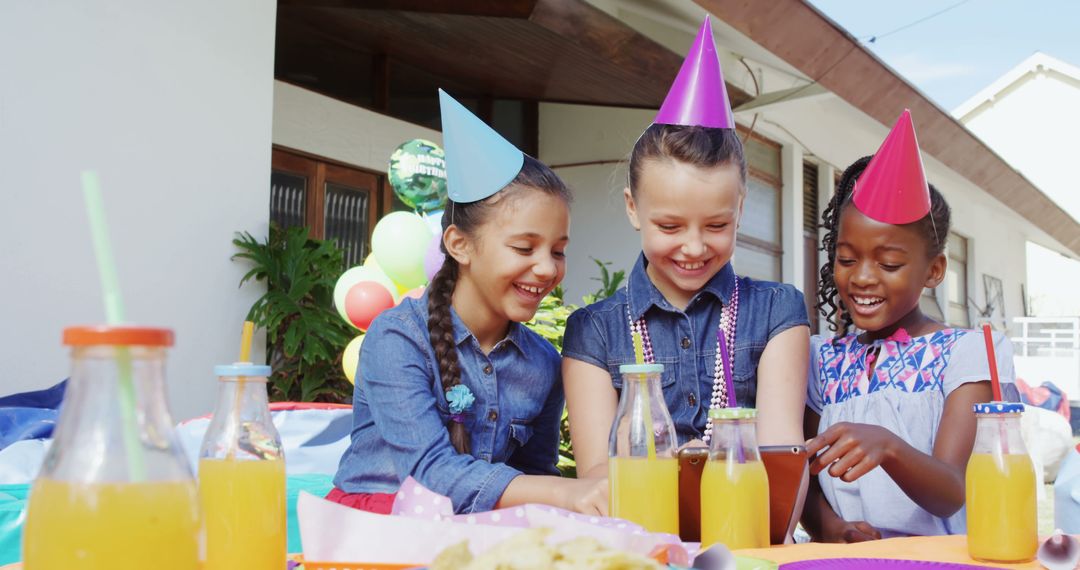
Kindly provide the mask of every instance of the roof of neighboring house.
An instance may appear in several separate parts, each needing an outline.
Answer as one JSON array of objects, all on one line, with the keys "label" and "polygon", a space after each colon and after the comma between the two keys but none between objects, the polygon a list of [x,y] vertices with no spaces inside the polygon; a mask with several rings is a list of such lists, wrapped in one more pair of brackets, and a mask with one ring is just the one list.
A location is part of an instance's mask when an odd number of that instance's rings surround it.
[{"label": "roof of neighboring house", "polygon": [[960,105],[952,111],[952,115],[962,121],[971,113],[984,103],[992,101],[1016,83],[1033,78],[1040,68],[1055,71],[1080,82],[1080,68],[1057,59],[1041,52],[1036,52]]},{"label": "roof of neighboring house", "polygon": [[922,150],[967,179],[1044,231],[1074,253],[1080,255],[1080,224],[949,113],[940,107],[899,74],[879,59],[848,32],[804,0],[747,1],[743,0],[694,0],[694,2],[819,84],[887,127],[892,124],[905,107],[912,110]]}]

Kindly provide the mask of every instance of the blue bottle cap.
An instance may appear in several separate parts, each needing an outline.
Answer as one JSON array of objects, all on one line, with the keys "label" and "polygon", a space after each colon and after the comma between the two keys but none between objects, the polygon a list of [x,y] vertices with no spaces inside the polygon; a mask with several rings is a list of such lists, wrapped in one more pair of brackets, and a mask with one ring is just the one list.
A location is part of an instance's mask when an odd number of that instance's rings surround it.
[{"label": "blue bottle cap", "polygon": [[1024,404],[1012,402],[988,402],[974,404],[973,409],[976,414],[991,414],[1014,413],[1022,413],[1024,410]]},{"label": "blue bottle cap", "polygon": [[663,373],[663,364],[653,363],[651,364],[628,364],[620,365],[619,370],[620,374],[638,374],[659,373]]},{"label": "blue bottle cap", "polygon": [[268,377],[271,373],[271,367],[266,365],[257,365],[245,362],[239,362],[237,363],[222,365],[218,365],[214,367],[214,374],[220,377],[235,377],[239,376],[250,377]]}]

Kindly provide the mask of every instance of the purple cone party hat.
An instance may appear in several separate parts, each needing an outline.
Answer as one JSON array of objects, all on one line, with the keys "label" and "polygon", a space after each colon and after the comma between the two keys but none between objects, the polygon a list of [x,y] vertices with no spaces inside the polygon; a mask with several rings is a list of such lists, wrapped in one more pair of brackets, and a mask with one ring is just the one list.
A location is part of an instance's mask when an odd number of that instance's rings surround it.
[{"label": "purple cone party hat", "polygon": [[930,195],[916,136],[909,110],[905,109],[884,141],[855,183],[852,199],[858,210],[872,219],[885,223],[898,225],[915,222],[928,214],[930,210]]},{"label": "purple cone party hat", "polygon": [[712,33],[709,17],[707,15],[695,40],[653,123],[663,124],[720,128],[735,128],[735,123]]},{"label": "purple cone party hat", "polygon": [[439,92],[447,179],[447,189],[450,200],[460,203],[476,202],[491,196],[509,184],[519,173],[524,163],[523,153],[440,88]]}]

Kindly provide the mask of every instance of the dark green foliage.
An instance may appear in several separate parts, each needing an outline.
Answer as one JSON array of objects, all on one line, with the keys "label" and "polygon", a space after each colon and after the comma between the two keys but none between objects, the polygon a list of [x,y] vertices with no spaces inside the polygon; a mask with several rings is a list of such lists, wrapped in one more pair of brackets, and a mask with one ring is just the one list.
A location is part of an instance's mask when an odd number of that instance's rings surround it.
[{"label": "dark green foliage", "polygon": [[325,401],[349,403],[352,396],[352,386],[341,371],[341,358],[345,345],[358,333],[341,319],[333,307],[333,290],[343,264],[343,252],[331,241],[309,239],[307,228],[297,226],[283,231],[272,223],[267,241],[260,242],[246,232],[238,234],[233,243],[239,251],[233,258],[247,260],[253,266],[241,280],[240,286],[249,281],[264,282],[268,291],[253,304],[247,317],[267,334],[267,362],[272,368],[270,395],[274,401]]}]

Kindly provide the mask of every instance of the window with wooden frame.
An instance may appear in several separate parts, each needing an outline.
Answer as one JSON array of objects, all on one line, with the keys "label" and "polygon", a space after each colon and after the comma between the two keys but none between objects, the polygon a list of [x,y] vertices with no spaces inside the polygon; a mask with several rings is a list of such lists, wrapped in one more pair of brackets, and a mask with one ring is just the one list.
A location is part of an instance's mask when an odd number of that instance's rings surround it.
[{"label": "window with wooden frame", "polygon": [[312,238],[333,240],[344,252],[344,268],[362,264],[370,250],[371,232],[386,202],[387,185],[383,174],[368,171],[291,150],[275,147],[272,152],[272,164],[270,198],[270,220],[283,228],[307,226]]},{"label": "window with wooden frame", "polygon": [[[739,228],[735,256],[737,272],[760,280],[781,281],[781,241],[781,145],[756,134],[751,134],[744,144],[744,154],[748,165],[747,182],[747,193]],[[739,136],[746,137],[747,131],[739,127]]]},{"label": "window with wooden frame", "polygon": [[948,324],[961,327],[970,327],[970,321],[968,306],[968,273],[969,243],[968,239],[950,231],[946,246],[948,259],[946,285],[948,304]]},{"label": "window with wooden frame", "polygon": [[803,246],[804,264],[803,287],[804,299],[807,309],[811,331],[816,333],[819,329],[819,313],[816,308],[819,288],[819,273],[820,265],[818,231],[818,165],[804,160],[803,167]]}]

